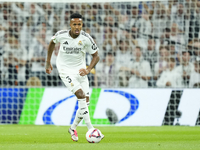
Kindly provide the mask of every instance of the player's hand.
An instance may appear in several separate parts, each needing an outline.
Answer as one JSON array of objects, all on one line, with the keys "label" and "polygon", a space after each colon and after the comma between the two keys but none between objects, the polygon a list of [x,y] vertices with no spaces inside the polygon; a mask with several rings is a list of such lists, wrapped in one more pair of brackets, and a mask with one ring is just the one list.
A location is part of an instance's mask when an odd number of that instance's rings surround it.
[{"label": "player's hand", "polygon": [[53,69],[53,68],[50,62],[46,62],[45,66],[46,72],[46,73],[50,74]]},{"label": "player's hand", "polygon": [[79,74],[82,76],[84,76],[90,73],[89,69],[80,68],[82,69],[79,70]]}]

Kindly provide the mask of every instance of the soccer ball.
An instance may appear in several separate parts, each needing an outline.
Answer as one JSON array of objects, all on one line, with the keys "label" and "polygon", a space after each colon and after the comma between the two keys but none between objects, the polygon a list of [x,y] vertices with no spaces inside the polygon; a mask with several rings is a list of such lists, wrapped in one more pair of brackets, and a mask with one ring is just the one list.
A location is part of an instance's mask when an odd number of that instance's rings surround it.
[{"label": "soccer ball", "polygon": [[88,130],[86,134],[86,138],[89,143],[99,143],[100,142],[102,138],[102,134],[100,130],[95,128],[91,128],[93,129]]}]

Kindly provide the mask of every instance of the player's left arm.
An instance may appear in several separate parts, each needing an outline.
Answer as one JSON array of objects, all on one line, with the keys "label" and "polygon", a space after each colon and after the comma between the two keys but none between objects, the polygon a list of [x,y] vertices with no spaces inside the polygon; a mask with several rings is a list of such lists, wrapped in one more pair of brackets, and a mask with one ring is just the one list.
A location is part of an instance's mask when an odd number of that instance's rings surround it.
[{"label": "player's left arm", "polygon": [[93,57],[91,62],[87,69],[83,69],[83,68],[79,70],[79,74],[82,76],[84,76],[90,73],[91,70],[93,69],[100,59],[98,52],[97,50],[94,54],[91,54],[92,56]]}]

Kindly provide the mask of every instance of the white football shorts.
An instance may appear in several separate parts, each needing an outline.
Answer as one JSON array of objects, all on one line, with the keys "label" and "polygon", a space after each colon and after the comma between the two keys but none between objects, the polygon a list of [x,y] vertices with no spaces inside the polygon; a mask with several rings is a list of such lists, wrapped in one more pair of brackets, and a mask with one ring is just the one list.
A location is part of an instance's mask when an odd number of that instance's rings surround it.
[{"label": "white football shorts", "polygon": [[89,84],[87,75],[83,76],[81,76],[78,74],[71,74],[71,75],[69,74],[61,73],[60,76],[62,80],[68,89],[70,91],[75,94],[76,91],[80,89],[82,89],[85,94],[85,96],[88,96],[89,98]]}]

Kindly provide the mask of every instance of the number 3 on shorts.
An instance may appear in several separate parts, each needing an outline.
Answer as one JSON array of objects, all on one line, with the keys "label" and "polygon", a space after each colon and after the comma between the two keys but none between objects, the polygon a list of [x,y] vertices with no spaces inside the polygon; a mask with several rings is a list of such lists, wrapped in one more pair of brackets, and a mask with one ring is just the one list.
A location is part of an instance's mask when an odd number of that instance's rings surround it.
[{"label": "number 3 on shorts", "polygon": [[68,76],[65,78],[69,80],[68,81],[70,84],[72,81],[71,77],[70,79],[69,76]]}]

